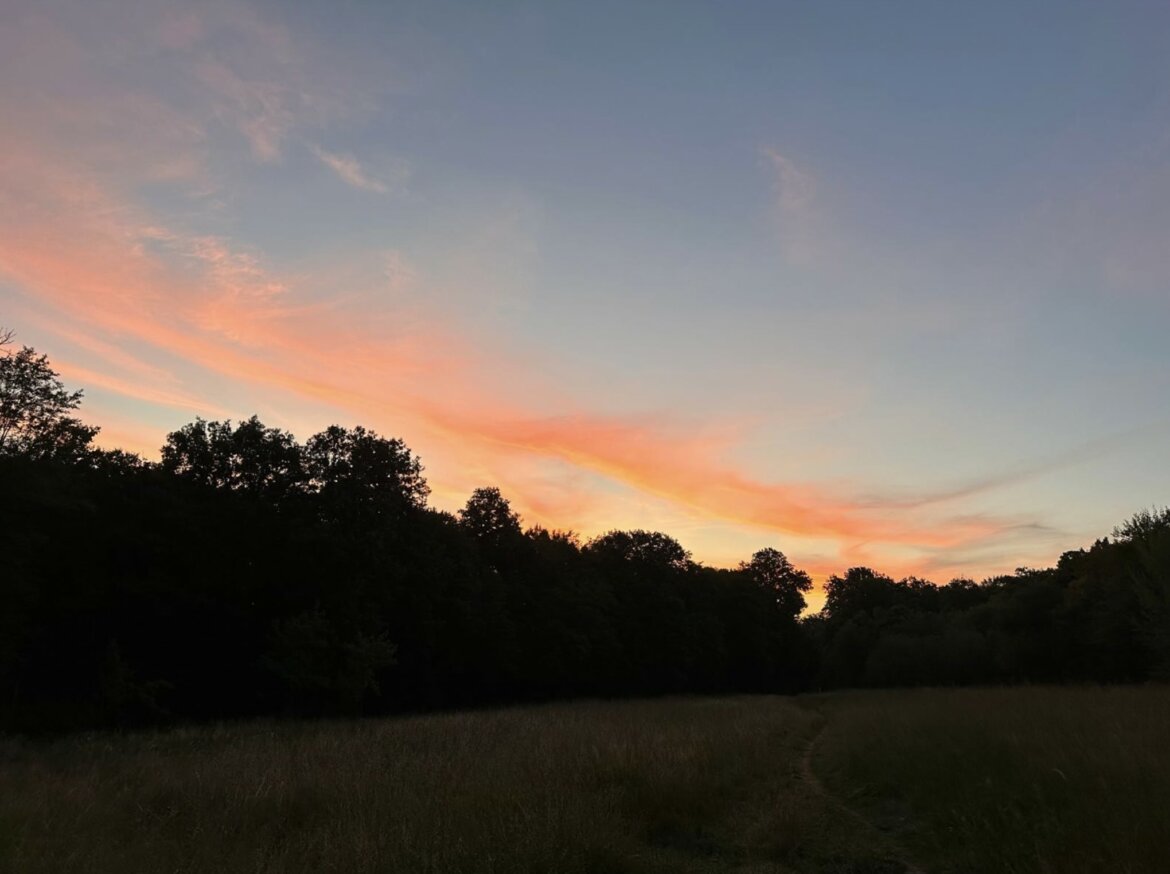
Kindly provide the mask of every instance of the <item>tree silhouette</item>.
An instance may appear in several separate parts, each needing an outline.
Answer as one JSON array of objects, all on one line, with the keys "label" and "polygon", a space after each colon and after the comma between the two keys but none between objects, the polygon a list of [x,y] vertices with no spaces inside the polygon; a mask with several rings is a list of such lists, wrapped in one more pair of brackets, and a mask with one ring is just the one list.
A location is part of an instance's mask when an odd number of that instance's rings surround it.
[{"label": "tree silhouette", "polygon": [[1162,508],[1156,508],[1140,511],[1128,520],[1113,529],[1113,535],[1116,539],[1126,541],[1140,541],[1147,540],[1164,533],[1170,529],[1170,507]]},{"label": "tree silhouette", "polygon": [[904,597],[905,588],[900,586],[891,578],[866,567],[852,567],[843,575],[830,575],[826,585],[826,600],[823,612],[831,621],[842,622],[859,615],[873,616],[876,611],[888,609]]},{"label": "tree silhouette", "polygon": [[745,573],[759,586],[773,595],[777,608],[782,615],[795,620],[807,606],[803,594],[812,589],[812,581],[808,574],[795,568],[783,553],[773,548],[765,548],[755,553],[750,562],[740,564],[739,569]]},{"label": "tree silhouette", "polygon": [[482,487],[474,490],[466,504],[459,512],[460,524],[473,536],[481,541],[498,544],[512,537],[518,537],[521,533],[520,517],[511,509],[509,501],[503,497],[499,489],[494,487]]},{"label": "tree silhouette", "polygon": [[233,427],[230,420],[207,422],[201,418],[168,435],[162,453],[162,468],[180,477],[212,487],[260,495],[279,500],[299,489],[305,480],[300,447],[290,433],[265,426],[255,415]]},{"label": "tree silhouette", "polygon": [[663,533],[642,530],[622,531],[615,530],[593,539],[586,546],[586,552],[605,560],[618,560],[642,565],[679,570],[686,569],[690,562],[690,553],[681,546],[678,541]]},{"label": "tree silhouette", "polygon": [[327,711],[336,707],[346,711],[356,710],[365,698],[378,692],[377,673],[394,664],[395,648],[383,634],[368,634],[356,629],[345,633],[317,607],[274,622],[267,636],[267,650],[260,663],[262,668],[272,673],[285,686],[287,706],[292,710]]},{"label": "tree silhouette", "polygon": [[1133,623],[1139,639],[1145,647],[1153,663],[1151,673],[1154,678],[1165,681],[1170,679],[1170,508],[1142,510],[1113,532],[1124,544],[1132,549],[1132,560],[1125,565],[1136,591],[1137,621]]},{"label": "tree silhouette", "polygon": [[2,348],[10,343],[13,335],[11,331],[2,331],[0,335],[0,455],[17,455],[35,459],[55,458],[76,460],[87,454],[91,441],[100,429],[82,423],[68,414],[79,407],[83,394],[81,390],[68,392],[44,355],[27,346],[13,352]]},{"label": "tree silhouette", "polygon": [[1055,567],[939,586],[916,577],[898,581],[865,567],[830,577],[821,614],[800,618],[811,580],[777,549],[762,549],[734,569],[706,568],[664,532],[611,530],[581,545],[575,536],[534,527],[523,533],[517,513],[495,487],[477,488],[457,516],[429,508],[422,464],[403,442],[359,427],[325,429],[304,443],[254,417],[237,423],[197,420],[167,435],[162,464],[89,445],[95,430],[73,417],[82,393],[65,390],[43,354],[11,348],[11,332],[0,331],[0,700],[0,730],[30,731],[290,713],[388,712],[586,695],[797,691],[817,687],[1023,682],[1137,682],[1170,678],[1170,510],[1142,511],[1087,549],[1065,552]]},{"label": "tree silhouette", "polygon": [[320,497],[322,504],[335,519],[352,519],[359,514],[385,515],[424,507],[430,491],[424,478],[422,465],[401,440],[385,438],[360,426],[350,429],[334,425],[310,438],[304,449],[305,472],[311,489]]}]

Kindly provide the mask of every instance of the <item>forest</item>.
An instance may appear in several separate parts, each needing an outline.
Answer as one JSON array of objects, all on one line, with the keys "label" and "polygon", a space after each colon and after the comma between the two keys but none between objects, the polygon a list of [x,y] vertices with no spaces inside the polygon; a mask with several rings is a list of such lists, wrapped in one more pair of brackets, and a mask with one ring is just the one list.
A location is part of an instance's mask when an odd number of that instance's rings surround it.
[{"label": "forest", "polygon": [[667,534],[645,530],[611,531],[584,542],[572,533],[525,526],[497,488],[479,487],[456,515],[432,509],[422,463],[402,441],[359,427],[331,427],[303,441],[259,421],[194,421],[167,436],[158,462],[93,445],[98,430],[77,417],[83,394],[66,389],[46,356],[14,344],[11,331],[0,338],[0,730],[28,734],[258,716],[378,714],[571,698],[798,691],[859,687],[1041,683],[1129,683],[1170,679],[1170,509],[1142,510],[1091,546],[1062,554],[1054,566],[976,581],[895,580],[871,568],[853,567],[829,578],[824,610],[804,615],[811,579],[777,549],[762,549],[732,569],[703,566]]}]

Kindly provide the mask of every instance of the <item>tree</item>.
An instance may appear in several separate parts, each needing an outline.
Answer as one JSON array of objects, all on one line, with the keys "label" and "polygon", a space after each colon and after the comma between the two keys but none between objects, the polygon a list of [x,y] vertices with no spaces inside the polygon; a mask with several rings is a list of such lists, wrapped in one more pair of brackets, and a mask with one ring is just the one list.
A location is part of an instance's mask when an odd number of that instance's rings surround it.
[{"label": "tree", "polygon": [[247,492],[279,499],[287,496],[303,484],[304,478],[300,447],[290,433],[265,426],[255,415],[233,428],[230,420],[207,422],[201,418],[168,435],[162,451],[162,465],[165,470],[181,477],[217,488]]},{"label": "tree", "polygon": [[379,694],[378,674],[395,664],[396,648],[382,632],[372,633],[355,628],[347,629],[340,627],[317,608],[274,622],[268,636],[267,649],[259,664],[275,676],[285,688],[289,706],[296,710],[353,711],[359,708],[365,698]]},{"label": "tree", "polygon": [[1125,557],[1130,579],[1135,589],[1138,610],[1135,624],[1136,635],[1148,651],[1150,659],[1149,670],[1152,677],[1163,681],[1170,680],[1170,507],[1159,510],[1142,511],[1114,532],[1125,539],[1132,548]]},{"label": "tree", "polygon": [[12,340],[12,331],[0,331],[0,455],[13,455],[39,459],[77,460],[89,452],[90,444],[100,429],[85,424],[68,414],[80,406],[83,391],[68,392],[49,363],[48,357],[25,345],[16,353],[2,349]]},{"label": "tree", "polygon": [[834,623],[845,621],[859,614],[871,617],[877,612],[891,607],[905,597],[906,589],[887,576],[876,572],[867,567],[854,567],[847,570],[845,576],[831,575],[826,583],[826,601],[822,613]]},{"label": "tree", "polygon": [[748,575],[756,584],[770,593],[774,599],[780,613],[794,619],[805,609],[806,602],[802,594],[811,590],[812,584],[809,574],[795,568],[783,553],[773,548],[765,548],[755,553],[750,562],[740,564],[740,570]]},{"label": "tree", "polygon": [[627,531],[612,531],[593,539],[586,545],[586,551],[604,560],[611,559],[676,570],[687,570],[690,565],[690,553],[674,539],[664,533],[641,530]]},{"label": "tree", "polygon": [[1140,511],[1124,523],[1114,528],[1113,533],[1115,539],[1126,542],[1138,542],[1148,540],[1160,532],[1170,530],[1170,508],[1156,508]]},{"label": "tree", "polygon": [[310,438],[305,446],[304,461],[310,489],[318,494],[329,508],[326,512],[330,517],[351,519],[356,514],[382,515],[404,509],[422,509],[431,491],[424,478],[422,465],[401,440],[383,437],[360,426],[350,429],[334,425]]},{"label": "tree", "polygon": [[507,499],[503,497],[499,489],[494,487],[476,488],[464,508],[459,511],[460,524],[479,540],[497,544],[510,537],[520,537],[521,528],[519,516],[512,509]]}]

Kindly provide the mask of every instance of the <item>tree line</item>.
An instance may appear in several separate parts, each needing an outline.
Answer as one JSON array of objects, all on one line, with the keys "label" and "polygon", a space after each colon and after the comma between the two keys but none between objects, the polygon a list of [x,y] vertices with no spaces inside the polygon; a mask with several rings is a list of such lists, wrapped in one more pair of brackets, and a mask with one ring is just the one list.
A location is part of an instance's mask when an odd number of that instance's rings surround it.
[{"label": "tree line", "polygon": [[525,526],[496,487],[477,488],[457,515],[433,509],[421,462],[402,441],[362,428],[330,427],[304,441],[259,421],[195,421],[168,435],[158,463],[92,444],[98,430],[75,417],[83,394],[66,390],[45,356],[0,336],[0,729],[31,732],[280,714],[378,713],[571,697],[740,692],[788,692],[845,686],[1074,681],[1126,682],[1170,678],[1170,511],[1145,511],[1088,549],[1064,554],[1055,568],[942,585],[855,568],[829,579],[825,609],[802,618],[811,579],[776,549],[762,549],[732,570],[702,566],[671,536],[650,530],[612,531],[584,542],[572,533]]}]

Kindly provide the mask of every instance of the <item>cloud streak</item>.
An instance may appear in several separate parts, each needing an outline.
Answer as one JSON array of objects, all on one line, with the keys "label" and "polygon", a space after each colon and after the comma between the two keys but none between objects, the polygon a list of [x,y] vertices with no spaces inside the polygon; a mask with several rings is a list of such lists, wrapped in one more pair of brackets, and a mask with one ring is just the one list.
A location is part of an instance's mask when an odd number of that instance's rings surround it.
[{"label": "cloud streak", "polygon": [[[183,100],[173,105],[148,93],[135,100],[93,81],[83,95],[53,92],[35,109],[0,85],[0,108],[19,131],[0,156],[0,274],[20,289],[57,336],[89,356],[84,361],[49,350],[68,378],[168,411],[223,416],[248,414],[257,399],[323,425],[340,415],[404,437],[427,458],[431,450],[444,461],[433,470],[439,493],[466,477],[461,467],[517,485],[516,503],[535,520],[561,527],[602,515],[616,487],[667,504],[680,516],[835,544],[840,556],[899,555],[908,564],[976,550],[1014,530],[1019,520],[960,514],[928,518],[923,510],[998,485],[995,479],[943,495],[861,500],[841,488],[810,482],[767,482],[720,460],[733,445],[721,429],[650,415],[605,415],[529,378],[513,380],[491,374],[541,371],[540,362],[517,362],[473,344],[449,312],[436,319],[390,308],[375,293],[338,296],[331,281],[274,270],[262,252],[194,220],[162,215],[141,192],[160,181],[228,187],[207,146],[225,126],[244,161],[274,164],[295,158],[288,144],[316,139],[322,120],[339,111],[320,97],[285,33],[245,14],[208,21],[198,15],[171,17],[159,36],[183,58]],[[776,177],[779,210],[794,221],[812,212],[816,186],[811,175],[773,148],[762,151]],[[309,145],[314,157],[349,186],[378,194],[392,194],[398,181],[374,175],[349,154]],[[210,40],[226,28],[264,57],[261,64],[211,51]],[[401,253],[381,254],[388,282],[397,287],[422,283]],[[88,70],[84,46],[77,40],[62,40],[73,78]],[[137,106],[129,135],[102,116],[109,107]],[[83,151],[60,147],[64,130],[87,145]],[[123,421],[113,435],[123,438],[130,429]]]},{"label": "cloud streak", "polygon": [[351,155],[331,152],[313,144],[310,149],[320,162],[330,169],[342,180],[354,188],[378,194],[388,194],[392,188],[385,182],[369,174],[356,158]]},{"label": "cloud streak", "polygon": [[997,490],[1023,484],[1055,472],[1108,456],[1154,433],[1167,431],[1170,420],[1163,420],[1082,443],[1064,451],[1055,453],[1050,459],[1024,464],[947,489],[913,495],[890,494],[862,499],[858,506],[891,509],[918,510],[973,497]]},{"label": "cloud streak", "polygon": [[823,259],[826,248],[834,243],[826,230],[824,213],[817,201],[817,180],[811,172],[774,147],[768,146],[759,149],[759,155],[764,159],[775,197],[774,203],[775,219],[779,230],[781,247],[786,257],[797,262],[806,262]]},{"label": "cloud streak", "polygon": [[813,176],[800,168],[789,158],[773,147],[765,147],[760,150],[761,155],[766,159],[774,174],[773,182],[779,207],[784,213],[795,214],[806,211],[813,203],[816,191],[816,185]]},{"label": "cloud streak", "polygon": [[[60,209],[72,187],[65,181],[43,212],[46,222],[0,241],[0,265],[36,298],[64,314],[83,318],[99,336],[129,337],[224,377],[339,409],[383,427],[404,420],[450,444],[475,445],[488,456],[553,459],[676,504],[697,515],[792,535],[925,549],[950,549],[993,536],[1008,524],[999,520],[958,518],[924,522],[902,505],[855,501],[813,484],[767,484],[713,460],[727,447],[725,439],[691,433],[652,417],[609,417],[592,414],[538,415],[515,405],[475,377],[496,363],[477,358],[466,340],[429,326],[394,339],[353,323],[329,305],[296,303],[294,283],[273,276],[254,255],[236,250],[224,239],[187,235],[132,220],[137,212],[129,205],[103,200],[97,187],[88,189],[86,211]],[[148,387],[73,369],[105,388],[142,400],[187,409],[210,405],[167,387]],[[53,192],[50,180],[64,178],[45,168],[41,193]],[[54,257],[69,246],[69,259]]]}]

